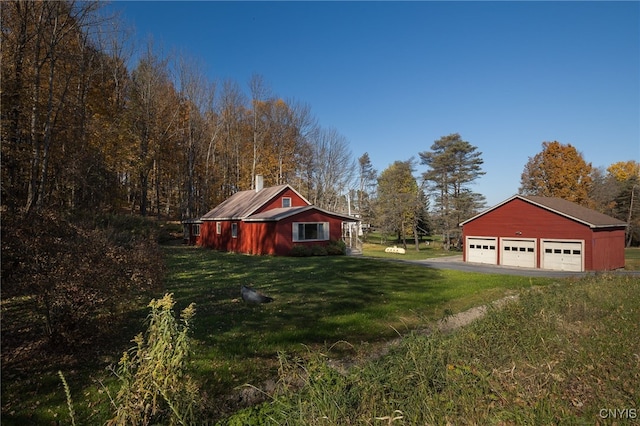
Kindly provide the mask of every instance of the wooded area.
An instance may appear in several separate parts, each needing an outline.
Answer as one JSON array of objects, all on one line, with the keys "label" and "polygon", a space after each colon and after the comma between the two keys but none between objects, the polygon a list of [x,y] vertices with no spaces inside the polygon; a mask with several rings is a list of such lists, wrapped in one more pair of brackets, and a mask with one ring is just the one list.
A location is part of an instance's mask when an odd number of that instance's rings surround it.
[{"label": "wooded area", "polygon": [[120,23],[101,14],[99,2],[7,2],[2,5],[3,60],[2,65],[2,156],[2,203],[11,211],[35,211],[44,207],[67,211],[126,211],[175,218],[199,216],[237,191],[252,188],[256,173],[264,176],[265,186],[289,182],[319,207],[336,208],[356,168],[345,138],[335,130],[321,128],[312,116],[308,106],[296,101],[286,101],[271,93],[261,77],[256,75],[248,82],[249,96],[236,81],[227,80],[219,84],[209,81],[197,60],[185,56],[169,59],[156,52],[151,42],[140,53],[137,64],[129,71],[132,55]]}]

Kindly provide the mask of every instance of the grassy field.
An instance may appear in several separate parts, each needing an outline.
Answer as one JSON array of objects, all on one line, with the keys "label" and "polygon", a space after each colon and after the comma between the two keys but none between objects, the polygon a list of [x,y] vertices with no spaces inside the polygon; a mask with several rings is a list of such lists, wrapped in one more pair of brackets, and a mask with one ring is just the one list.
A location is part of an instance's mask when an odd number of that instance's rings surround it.
[{"label": "grassy field", "polygon": [[[348,342],[333,347],[332,357],[362,358],[388,340],[446,315],[497,299],[508,293],[533,285],[547,285],[550,280],[507,276],[474,274],[451,271],[439,271],[417,266],[384,262],[372,259],[347,257],[276,258],[237,255],[182,247],[167,247],[170,274],[168,278],[179,306],[195,301],[197,312],[194,332],[197,343],[194,365],[197,377],[213,395],[223,395],[235,386],[247,383],[258,385],[272,377],[278,368],[277,353],[302,354],[311,351],[325,350],[337,342]],[[244,284],[254,287],[275,299],[271,304],[255,306],[244,304],[240,298],[240,286]]]},{"label": "grassy field", "polygon": [[[192,302],[197,303],[193,332],[195,343],[192,365],[194,377],[200,383],[209,403],[211,417],[220,416],[236,407],[224,397],[235,387],[247,383],[259,385],[276,374],[278,367],[278,352],[299,354],[325,349],[341,341],[349,343],[335,346],[331,356],[358,359],[399,333],[406,333],[448,313],[455,312],[502,297],[506,293],[534,285],[547,285],[548,280],[496,275],[486,275],[434,270],[418,266],[390,263],[368,258],[336,257],[287,258],[238,255],[182,246],[166,246],[167,290],[174,293],[178,311]],[[78,415],[88,417],[91,423],[100,423],[109,410],[107,391],[114,380],[104,369],[107,363],[116,363],[125,348],[130,347],[126,342],[143,329],[144,309],[132,317],[133,324],[117,342],[100,342],[112,351],[109,356],[103,356],[85,370],[81,366],[51,365],[44,371],[38,366],[21,367],[21,371],[3,370],[3,424],[20,424],[26,421],[49,422],[64,415],[65,401],[57,374],[58,367],[66,374],[77,401],[88,401],[88,409],[79,404]],[[240,287],[244,284],[257,288],[275,299],[270,305],[245,305],[240,298]],[[11,321],[5,314],[13,313],[18,304],[3,300],[3,321]]]},{"label": "grassy field", "polygon": [[632,247],[634,248],[629,248],[625,249],[625,269],[628,270],[636,270],[634,271],[640,270],[640,248],[636,247]]},{"label": "grassy field", "polygon": [[407,240],[407,245],[405,254],[389,253],[384,252],[387,247],[402,247],[402,243],[397,241],[393,238],[385,237],[375,232],[367,236],[367,241],[363,245],[363,255],[391,259],[416,260],[422,260],[430,258],[449,256],[453,256],[463,254],[459,251],[454,250],[446,251],[442,250],[442,243],[440,236],[424,237],[420,240],[419,247],[417,251],[413,239]]},{"label": "grassy field", "polygon": [[[183,246],[164,246],[167,266],[166,290],[173,293],[177,301],[176,312],[192,302],[196,302],[196,315],[193,328],[194,354],[191,364],[192,375],[200,385],[207,406],[206,415],[209,420],[225,418],[242,404],[236,399],[228,398],[246,383],[261,387],[266,380],[275,379],[291,359],[309,360],[321,353],[332,359],[348,359],[357,363],[377,352],[391,339],[425,327],[433,321],[529,288],[545,287],[551,284],[570,285],[573,281],[445,271],[363,257],[320,257],[300,258],[245,256]],[[129,326],[116,340],[100,343],[99,355],[91,365],[58,364],[22,366],[2,371],[2,424],[48,424],[66,417],[66,402],[57,371],[61,369],[69,381],[80,424],[103,424],[110,414],[108,390],[113,393],[115,379],[104,367],[117,362],[123,350],[133,345],[125,342],[144,329],[145,308],[132,313]],[[247,305],[241,301],[240,285],[249,285],[273,297],[274,303],[263,305]],[[3,321],[13,321],[19,313],[25,319],[29,305],[24,301],[2,300]]]},{"label": "grassy field", "polygon": [[[247,409],[226,420],[224,425],[265,424],[295,425],[450,424],[548,425],[553,424],[640,424],[640,339],[640,280],[622,276],[591,276],[576,282],[566,282],[523,290],[517,300],[498,310],[489,310],[486,317],[452,334],[410,334],[386,356],[341,374],[330,367],[325,356],[320,354],[307,361],[284,359],[281,377],[284,391],[265,404]],[[296,379],[305,385],[300,389]]]}]

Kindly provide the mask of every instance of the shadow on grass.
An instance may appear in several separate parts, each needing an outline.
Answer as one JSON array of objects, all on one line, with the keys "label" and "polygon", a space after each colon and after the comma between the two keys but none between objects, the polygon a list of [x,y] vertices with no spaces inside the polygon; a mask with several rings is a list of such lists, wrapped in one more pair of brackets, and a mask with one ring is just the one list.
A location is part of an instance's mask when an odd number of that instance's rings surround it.
[{"label": "shadow on grass", "polygon": [[[436,284],[444,279],[440,272],[435,270],[350,257],[321,257],[297,258],[247,256],[184,248],[171,247],[168,286],[182,306],[195,300],[197,308],[195,338],[208,344],[224,346],[226,357],[242,356],[273,355],[276,351],[298,349],[301,343],[308,344],[331,342],[346,339],[377,340],[394,333],[387,325],[398,322],[398,317],[408,314],[422,303],[429,306],[441,298],[442,287]],[[274,298],[274,303],[263,305],[250,305],[243,303],[240,297],[240,285],[249,285]]]}]

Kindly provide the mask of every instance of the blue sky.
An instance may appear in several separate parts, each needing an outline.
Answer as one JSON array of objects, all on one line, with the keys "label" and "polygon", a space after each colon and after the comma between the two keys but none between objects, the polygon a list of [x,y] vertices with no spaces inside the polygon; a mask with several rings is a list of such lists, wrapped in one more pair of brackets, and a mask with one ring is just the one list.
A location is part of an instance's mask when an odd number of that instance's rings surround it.
[{"label": "blue sky", "polygon": [[[121,11],[123,19],[136,28],[135,38],[141,47],[150,35],[164,51],[181,50],[201,61],[213,82],[231,78],[249,92],[247,84],[253,74],[261,74],[275,95],[307,104],[322,127],[333,128],[346,137],[355,159],[367,151],[379,173],[396,160],[406,160],[429,148],[440,137],[456,132],[482,152],[484,174],[471,189],[484,195],[491,206],[517,193],[521,173],[528,159],[541,151],[543,140],[572,144],[596,167],[628,160],[640,160],[640,2],[171,2],[115,2],[109,7]],[[425,170],[425,166],[418,165],[417,174]]]}]

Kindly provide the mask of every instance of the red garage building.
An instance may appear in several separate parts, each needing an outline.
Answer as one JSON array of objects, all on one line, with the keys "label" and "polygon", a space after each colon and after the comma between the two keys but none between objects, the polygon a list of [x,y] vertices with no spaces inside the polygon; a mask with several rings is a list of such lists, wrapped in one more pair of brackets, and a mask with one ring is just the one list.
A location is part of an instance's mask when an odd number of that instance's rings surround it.
[{"label": "red garage building", "polygon": [[499,204],[461,223],[463,236],[463,261],[511,266],[572,271],[605,271],[624,267],[625,222],[559,198],[515,195]]},{"label": "red garage building", "polygon": [[289,185],[285,184],[266,188],[257,185],[255,190],[248,190],[238,192],[196,221],[185,221],[185,239],[192,243],[218,250],[254,254],[288,255],[294,245],[326,245],[331,241],[342,240],[343,224],[357,222],[353,217],[324,210],[314,206]]}]

